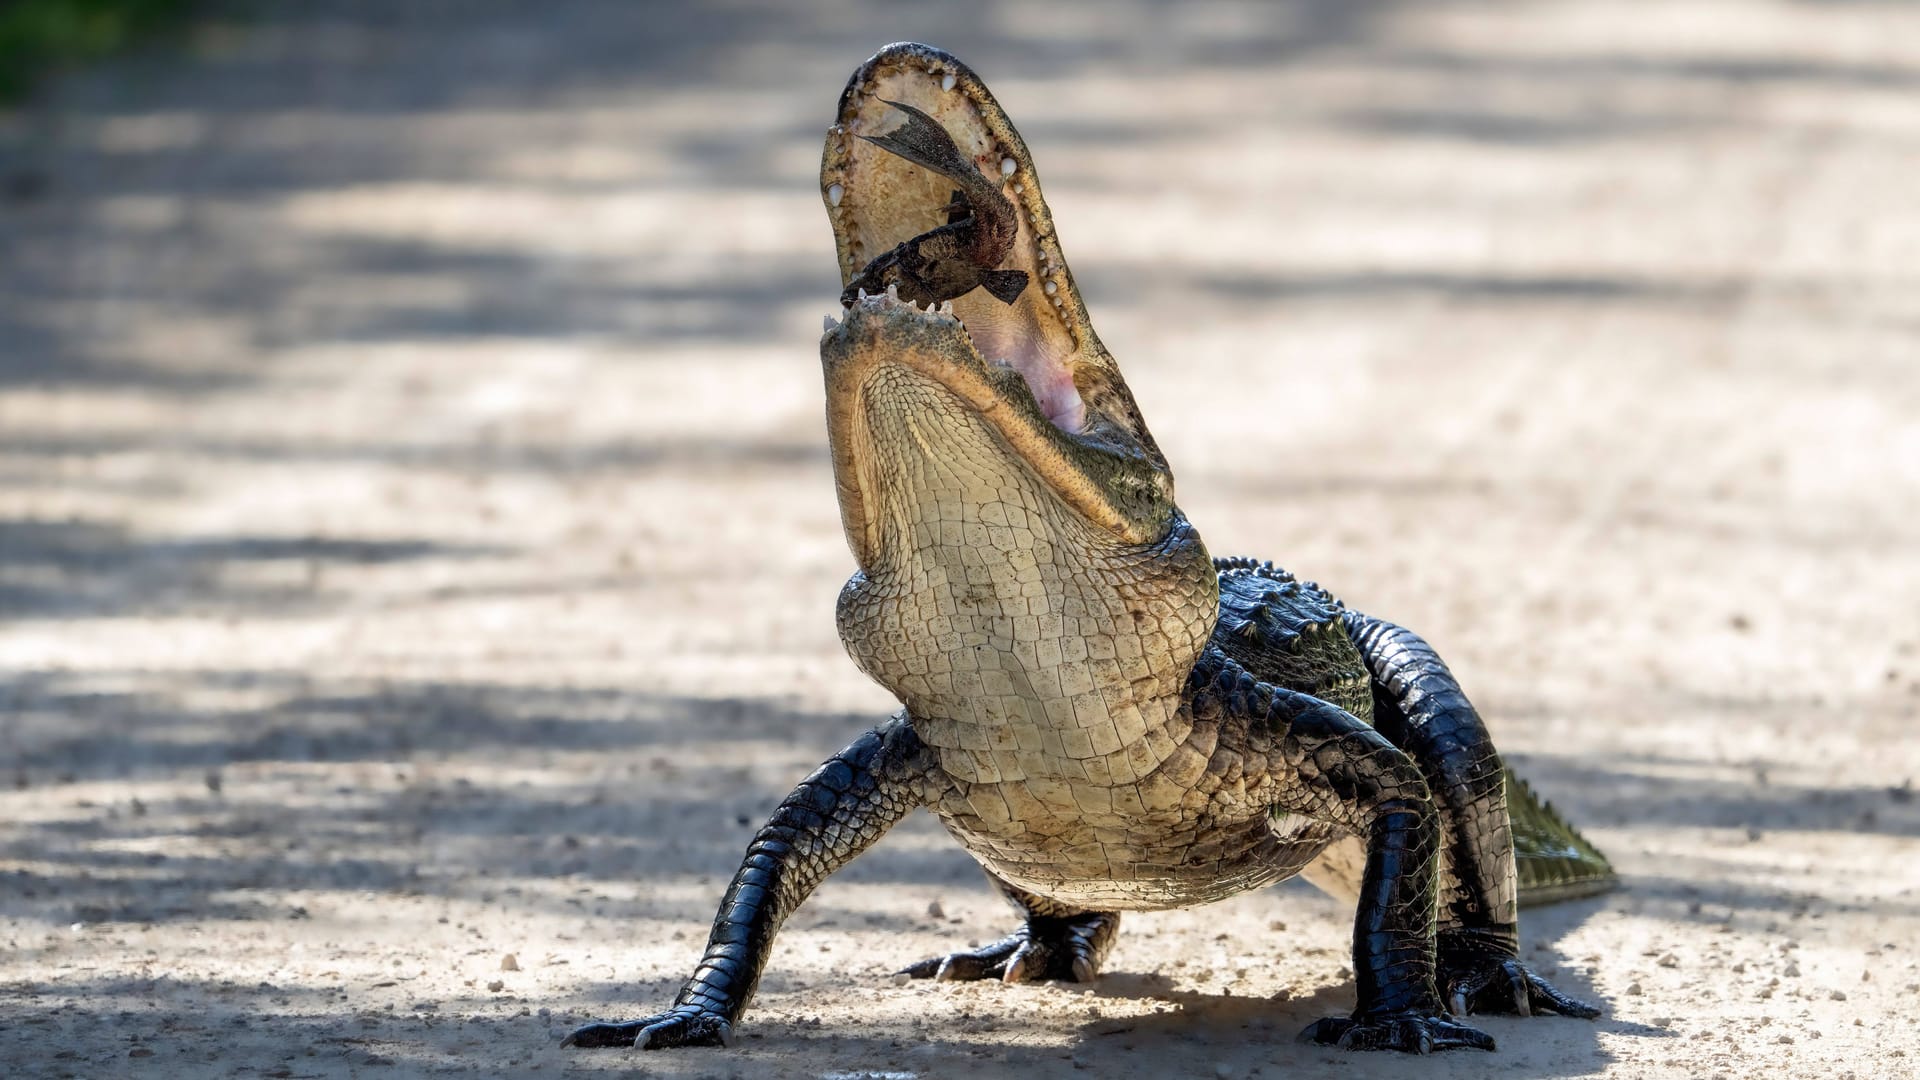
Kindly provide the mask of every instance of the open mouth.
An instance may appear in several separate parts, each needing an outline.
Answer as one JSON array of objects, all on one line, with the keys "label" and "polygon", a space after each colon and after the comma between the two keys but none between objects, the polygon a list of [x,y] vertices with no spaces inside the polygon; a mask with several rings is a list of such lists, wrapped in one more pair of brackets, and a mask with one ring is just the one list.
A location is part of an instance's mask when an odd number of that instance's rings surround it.
[{"label": "open mouth", "polygon": [[[1089,416],[1075,370],[1090,332],[1058,244],[1026,147],[977,77],[955,58],[924,45],[891,45],[857,70],[843,93],[822,161],[821,185],[851,300],[857,299],[856,282],[868,281],[877,295],[885,282],[905,285],[891,294],[908,302],[947,303],[985,364],[1018,372],[1046,420],[1069,435],[1085,433]],[[955,169],[903,156],[898,148],[917,122],[932,122],[957,152]],[[1012,240],[986,252],[993,265],[970,263],[964,241],[945,243],[954,230],[997,222],[1003,214],[1010,219]],[[904,253],[921,274],[882,274]],[[995,278],[1020,282],[1010,301],[993,286]]]},{"label": "open mouth", "polygon": [[[1073,382],[1071,367],[1065,360],[1035,348],[1014,348],[1012,356],[1004,355],[1005,349],[995,350],[1002,355],[989,355],[961,316],[953,300],[927,305],[923,313],[938,324],[948,325],[962,333],[972,359],[990,372],[1006,372],[1018,375],[1041,415],[1062,432],[1071,435],[1082,434],[1086,419],[1085,404]],[[922,314],[918,303],[901,299],[897,287],[889,287],[887,291],[869,296],[863,289],[852,306],[873,313]],[[824,332],[830,335],[840,331],[844,324],[829,314],[825,319]]]},{"label": "open mouth", "polygon": [[[899,477],[876,465],[868,392],[901,369],[938,384],[995,432],[1001,447],[1110,543],[1146,545],[1166,536],[1175,517],[1172,478],[1116,365],[1094,333],[1066,264],[1026,146],[990,92],[964,64],[938,49],[906,42],[885,47],[854,74],[842,96],[824,148],[820,182],[841,265],[845,322],[831,319],[821,344],[834,470],[846,534],[863,568],[889,543],[883,520],[897,504]],[[915,419],[916,431],[933,433],[943,421],[933,414]]]}]

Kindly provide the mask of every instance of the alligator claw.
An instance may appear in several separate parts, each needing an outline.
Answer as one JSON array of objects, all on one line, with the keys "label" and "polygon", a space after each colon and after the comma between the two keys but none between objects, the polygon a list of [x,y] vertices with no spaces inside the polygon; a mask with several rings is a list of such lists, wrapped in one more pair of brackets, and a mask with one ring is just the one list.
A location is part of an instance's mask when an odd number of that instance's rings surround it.
[{"label": "alligator claw", "polygon": [[1474,1013],[1531,1016],[1544,1013],[1552,1013],[1584,1019],[1594,1019],[1602,1014],[1599,1007],[1564,994],[1517,959],[1501,959],[1488,963],[1483,961],[1464,970],[1445,972],[1443,979],[1449,990],[1449,1010],[1458,1017]]},{"label": "alligator claw", "polygon": [[1527,976],[1517,963],[1506,965],[1510,992],[1515,1014],[1519,1016],[1530,1017],[1532,1013],[1530,998],[1530,986]]},{"label": "alligator claw", "polygon": [[1350,1050],[1394,1050],[1407,1053],[1426,1054],[1443,1050],[1466,1048],[1493,1051],[1496,1043],[1491,1035],[1441,1016],[1430,1016],[1413,1013],[1362,1019],[1351,1017],[1328,1017],[1315,1022],[1301,1033],[1298,1041],[1334,1046]]},{"label": "alligator claw", "polygon": [[618,1047],[648,1050],[688,1046],[726,1046],[730,1040],[731,1025],[723,1016],[691,1006],[681,1006],[667,1012],[638,1020],[614,1023],[594,1023],[578,1028],[563,1039],[562,1047],[601,1048]]},{"label": "alligator claw", "polygon": [[1013,954],[1007,961],[1001,978],[1005,983],[1016,984],[1029,981],[1045,968],[1045,948],[1035,948],[1031,942]]},{"label": "alligator claw", "polygon": [[1084,983],[1091,983],[1097,978],[1097,966],[1086,957],[1081,955],[1075,955],[1072,963],[1073,981]]}]

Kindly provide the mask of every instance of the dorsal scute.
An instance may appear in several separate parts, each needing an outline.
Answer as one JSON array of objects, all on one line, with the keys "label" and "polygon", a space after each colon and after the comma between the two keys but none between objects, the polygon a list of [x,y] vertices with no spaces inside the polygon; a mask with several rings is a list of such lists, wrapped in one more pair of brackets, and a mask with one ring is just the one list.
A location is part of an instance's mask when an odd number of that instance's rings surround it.
[{"label": "dorsal scute", "polygon": [[1345,633],[1340,624],[1343,605],[1315,583],[1301,581],[1285,570],[1243,559],[1216,560],[1220,581],[1220,619],[1225,629],[1246,640],[1295,653],[1322,635]]},{"label": "dorsal scute", "polygon": [[1345,628],[1343,604],[1326,590],[1268,562],[1238,557],[1214,560],[1220,588],[1219,618],[1214,640],[1227,655],[1265,682],[1319,696],[1368,721],[1372,715],[1367,671]]}]

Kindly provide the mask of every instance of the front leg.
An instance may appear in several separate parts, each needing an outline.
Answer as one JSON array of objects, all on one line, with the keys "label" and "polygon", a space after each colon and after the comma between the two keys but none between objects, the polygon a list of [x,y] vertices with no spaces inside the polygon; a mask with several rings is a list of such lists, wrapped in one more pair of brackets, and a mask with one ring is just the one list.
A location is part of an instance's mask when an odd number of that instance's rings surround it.
[{"label": "front leg", "polygon": [[1426,641],[1400,626],[1349,611],[1344,620],[1373,677],[1374,726],[1421,767],[1440,812],[1445,848],[1437,939],[1439,975],[1448,1005],[1457,1016],[1477,1011],[1530,1015],[1536,1012],[1554,1012],[1582,1018],[1598,1017],[1600,1009],[1562,994],[1518,960],[1517,884],[1513,833],[1508,808],[1504,767],[1485,726],[1449,670]]},{"label": "front leg", "polygon": [[821,881],[870,846],[911,810],[924,803],[922,782],[931,759],[903,715],[861,737],[810,775],[788,796],[754,838],[721,903],[702,960],[668,1011],[633,1021],[589,1024],[569,1034],[562,1045],[589,1047],[636,1046],[643,1048],[724,1045],[757,985],[779,927]]},{"label": "front leg", "polygon": [[1355,1049],[1391,1049],[1419,1053],[1459,1047],[1494,1049],[1491,1036],[1446,1017],[1435,982],[1436,879],[1440,840],[1439,818],[1420,768],[1403,752],[1350,713],[1317,698],[1260,682],[1217,651],[1209,651],[1189,678],[1189,701],[1195,721],[1220,721],[1224,730],[1244,724],[1244,744],[1250,752],[1266,751],[1270,812],[1327,820],[1365,837],[1368,851],[1353,931],[1353,960],[1359,1001],[1351,1016],[1321,1019],[1302,1033],[1303,1039]]}]

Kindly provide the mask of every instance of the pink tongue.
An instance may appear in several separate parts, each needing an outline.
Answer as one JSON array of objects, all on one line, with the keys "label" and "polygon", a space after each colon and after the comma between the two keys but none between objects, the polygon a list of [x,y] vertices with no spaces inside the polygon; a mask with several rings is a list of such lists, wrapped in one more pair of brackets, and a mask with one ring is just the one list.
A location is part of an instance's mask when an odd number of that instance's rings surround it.
[{"label": "pink tongue", "polygon": [[1008,327],[989,317],[976,317],[965,322],[967,330],[981,356],[1011,365],[1026,382],[1041,411],[1055,426],[1068,433],[1080,434],[1085,422],[1084,404],[1074,384],[1068,366],[1049,357],[1043,348],[1035,347],[1026,335],[1010,332]]},{"label": "pink tongue", "polygon": [[1042,412],[1057,427],[1071,434],[1079,434],[1084,420],[1084,404],[1066,368],[1039,355],[1016,353],[1010,360],[1029,386]]}]

